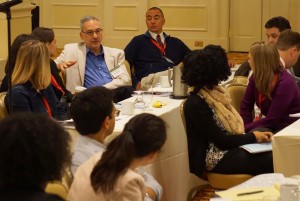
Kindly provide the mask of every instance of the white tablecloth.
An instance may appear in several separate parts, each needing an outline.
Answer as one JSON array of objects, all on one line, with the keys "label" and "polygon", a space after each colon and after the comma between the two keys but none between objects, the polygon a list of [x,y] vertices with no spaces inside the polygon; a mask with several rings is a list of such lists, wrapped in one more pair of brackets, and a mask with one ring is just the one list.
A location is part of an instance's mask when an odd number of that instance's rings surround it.
[{"label": "white tablecloth", "polygon": [[273,155],[274,171],[280,173],[282,173],[287,177],[295,175],[300,175],[300,119],[295,122],[274,135],[272,143],[273,149]]},{"label": "white tablecloth", "polygon": [[[179,106],[183,100],[177,100],[164,97],[154,96],[153,101],[158,100],[167,104],[161,108],[151,108],[154,110],[148,112],[161,117],[167,124],[167,140],[161,151],[160,155],[156,161],[148,166],[144,167],[147,171],[153,175],[163,187],[164,191],[162,201],[182,201],[186,200],[189,190],[196,185],[204,184],[204,181],[189,173],[187,145],[186,135],[181,118]],[[129,116],[116,121],[114,132],[110,137],[111,138],[121,133],[125,125],[132,116]],[[72,135],[74,140],[76,140],[76,131],[71,129],[69,131]],[[135,114],[143,113],[142,109],[135,109]],[[134,101],[136,97],[131,98],[124,101]]]}]

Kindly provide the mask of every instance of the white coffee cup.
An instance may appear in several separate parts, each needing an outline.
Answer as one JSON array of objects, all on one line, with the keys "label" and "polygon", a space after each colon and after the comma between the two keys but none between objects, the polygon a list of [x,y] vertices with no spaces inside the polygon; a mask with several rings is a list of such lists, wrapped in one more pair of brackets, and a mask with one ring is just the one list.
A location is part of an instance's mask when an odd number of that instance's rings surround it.
[{"label": "white coffee cup", "polygon": [[287,201],[291,200],[292,196],[293,196],[293,192],[298,189],[298,185],[294,184],[283,184],[281,185],[280,186],[280,201]]},{"label": "white coffee cup", "polygon": [[159,82],[161,87],[164,88],[170,87],[169,81],[169,77],[167,76],[160,76]]},{"label": "white coffee cup", "polygon": [[75,86],[75,95],[85,90],[87,88],[80,86]]},{"label": "white coffee cup", "polygon": [[134,107],[135,107],[133,102],[122,102],[121,105],[121,114],[124,115],[134,115]]}]

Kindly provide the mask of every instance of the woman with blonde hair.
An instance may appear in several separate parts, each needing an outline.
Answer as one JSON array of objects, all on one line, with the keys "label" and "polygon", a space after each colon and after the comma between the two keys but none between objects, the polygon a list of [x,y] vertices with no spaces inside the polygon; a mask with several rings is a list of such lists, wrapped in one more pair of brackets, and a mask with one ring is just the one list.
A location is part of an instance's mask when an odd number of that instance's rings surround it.
[{"label": "woman with blonde hair", "polygon": [[[280,62],[280,57],[277,49],[271,43],[257,42],[250,47],[249,54],[249,61],[250,66],[253,71],[253,75],[250,77],[248,86],[245,95],[241,104],[241,115],[243,119],[246,131],[254,130],[258,130],[262,128],[267,128],[274,132],[278,131],[294,122],[298,118],[289,117],[289,114],[298,113],[300,112],[300,92],[291,74],[281,67]],[[255,104],[260,110],[260,112],[254,120],[252,113]]]},{"label": "woman with blonde hair", "polygon": [[[10,113],[30,111],[40,113],[45,113],[52,117],[56,117],[56,106],[58,102],[51,86],[50,85],[51,75],[49,63],[49,51],[45,44],[39,41],[35,40],[29,40],[22,43],[17,55],[16,61],[12,75],[12,90],[8,92],[7,96],[5,98],[5,103]],[[12,101],[9,104],[9,96],[11,96]],[[8,105],[11,104],[11,107]]]}]

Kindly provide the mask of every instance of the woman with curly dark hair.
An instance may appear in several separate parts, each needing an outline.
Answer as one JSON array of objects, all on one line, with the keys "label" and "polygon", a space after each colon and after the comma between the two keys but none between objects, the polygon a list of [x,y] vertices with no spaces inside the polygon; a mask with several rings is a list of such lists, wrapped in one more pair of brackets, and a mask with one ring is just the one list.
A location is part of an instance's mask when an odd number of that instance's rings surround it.
[{"label": "woman with curly dark hair", "polygon": [[9,116],[0,122],[0,201],[7,201],[19,200],[26,201],[62,201],[63,199],[55,195],[49,194],[44,191],[47,183],[51,181],[60,180],[64,169],[69,164],[71,156],[69,143],[70,139],[69,135],[57,122],[43,114],[31,113],[18,113]]},{"label": "woman with curly dark hair", "polygon": [[252,154],[239,147],[245,144],[254,143],[271,142],[272,133],[268,132],[258,132],[244,133],[243,121],[241,117],[231,104],[231,100],[222,87],[217,85],[222,81],[227,79],[230,74],[230,69],[225,51],[220,46],[208,45],[202,50],[194,50],[185,57],[182,78],[183,82],[190,86],[190,93],[184,105],[184,112],[186,120],[190,171],[191,172],[202,178],[207,171],[211,172],[227,174],[248,174],[255,175],[269,172],[273,172],[272,152],[267,152],[256,154]]}]

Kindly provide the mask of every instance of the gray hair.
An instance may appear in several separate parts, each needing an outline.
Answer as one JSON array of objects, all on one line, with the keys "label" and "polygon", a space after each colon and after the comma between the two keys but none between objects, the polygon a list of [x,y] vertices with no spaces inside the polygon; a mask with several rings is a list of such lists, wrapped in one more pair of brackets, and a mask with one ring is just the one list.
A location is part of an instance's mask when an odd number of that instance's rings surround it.
[{"label": "gray hair", "polygon": [[82,32],[83,30],[83,24],[88,21],[93,20],[100,22],[99,19],[93,16],[86,15],[88,16],[83,16],[85,17],[81,18],[80,23],[80,28]]}]

